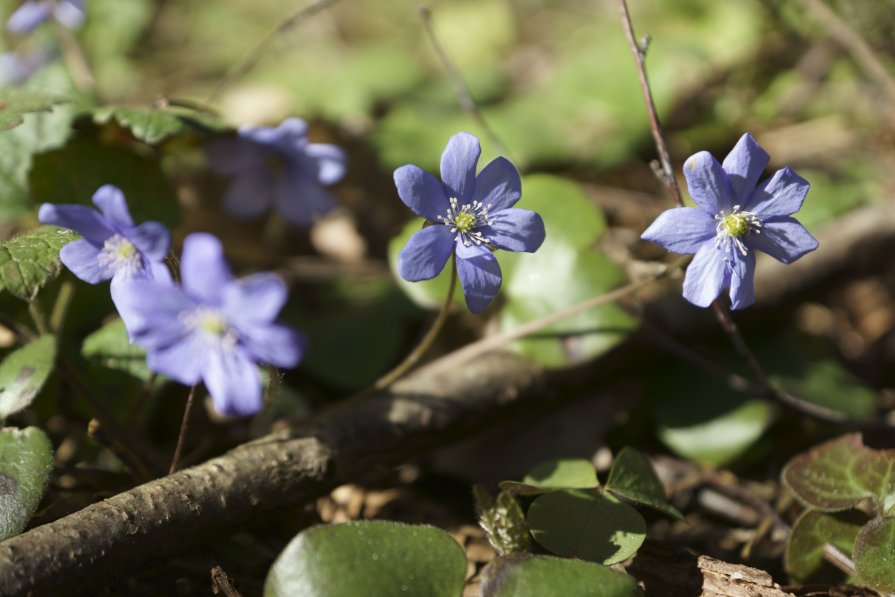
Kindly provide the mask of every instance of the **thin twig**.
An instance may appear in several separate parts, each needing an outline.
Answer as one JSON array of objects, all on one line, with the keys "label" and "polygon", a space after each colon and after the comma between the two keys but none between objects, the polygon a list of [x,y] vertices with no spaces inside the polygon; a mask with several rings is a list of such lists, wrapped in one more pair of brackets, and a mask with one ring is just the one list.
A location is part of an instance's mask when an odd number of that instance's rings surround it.
[{"label": "thin twig", "polygon": [[680,269],[691,257],[685,256],[665,266],[654,274],[637,282],[633,282],[606,293],[588,299],[575,305],[498,334],[491,335],[463,347],[427,365],[420,370],[421,374],[428,375],[453,368],[462,363],[486,353],[503,347],[514,341],[576,316],[594,308],[620,300],[637,292],[656,281]]},{"label": "thin twig", "polygon": [[187,398],[177,442],[168,474],[174,474],[177,470],[183,447],[186,434],[189,424],[190,415],[197,387],[195,384],[191,387]]},{"label": "thin twig", "polygon": [[858,32],[821,0],[798,0],[802,7],[826,27],[830,35],[835,41],[849,52],[854,60],[879,87],[886,94],[889,110],[895,101],[895,79],[873,50]]},{"label": "thin twig", "polygon": [[251,49],[232,67],[228,71],[218,83],[205,101],[204,104],[212,104],[217,101],[224,89],[234,81],[244,76],[256,66],[272,43],[280,36],[290,31],[308,18],[338,2],[338,0],[319,0],[311,4],[303,7],[293,14],[282,21]]},{"label": "thin twig", "polygon": [[477,124],[488,137],[499,153],[509,158],[511,157],[507,148],[487,122],[477,104],[467,83],[452,61],[436,35],[432,22],[430,9],[426,6],[420,6],[418,10],[424,29],[432,44],[454,88],[456,96],[461,107]]},{"label": "thin twig", "polygon": [[227,597],[241,597],[241,596],[237,589],[233,586],[230,578],[220,565],[215,565],[211,570],[212,590],[214,594],[223,593]]},{"label": "thin twig", "polygon": [[431,347],[446,322],[452,304],[457,278],[456,258],[452,255],[450,281],[447,295],[435,321],[424,337],[412,352],[396,367],[376,381],[373,386],[373,390],[383,390],[387,388],[410,370]]},{"label": "thin twig", "polygon": [[627,5],[626,0],[619,0],[619,8],[628,42],[636,63],[641,86],[651,126],[652,133],[662,166],[665,182],[672,194],[675,201],[679,206],[683,206],[683,199],[675,177],[668,150],[665,142],[650,86],[645,66],[646,47],[648,42],[648,37],[644,39],[644,44],[638,44],[635,37],[633,27]]},{"label": "thin twig", "polygon": [[845,554],[832,544],[825,544],[823,550],[823,555],[826,560],[850,576],[853,577],[857,576],[856,568],[854,562]]}]

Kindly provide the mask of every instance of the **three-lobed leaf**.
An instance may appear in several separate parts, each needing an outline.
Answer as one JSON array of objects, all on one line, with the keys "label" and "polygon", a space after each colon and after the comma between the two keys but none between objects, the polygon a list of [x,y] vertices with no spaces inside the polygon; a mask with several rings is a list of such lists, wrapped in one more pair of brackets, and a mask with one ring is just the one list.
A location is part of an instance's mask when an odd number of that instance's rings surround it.
[{"label": "three-lobed leaf", "polygon": [[531,549],[530,537],[523,510],[511,492],[505,491],[499,492],[496,498],[492,498],[486,489],[480,485],[474,485],[473,490],[479,522],[489,541],[499,555],[527,552]]},{"label": "three-lobed leaf", "polygon": [[278,557],[269,571],[264,587],[264,597],[284,597],[296,595],[307,597],[353,597],[359,595],[405,595],[409,597],[457,597],[463,590],[467,565],[466,557],[460,545],[444,532],[431,526],[413,525],[384,521],[363,521],[342,524],[312,527],[298,534]]},{"label": "three-lobed leaf", "polygon": [[53,451],[51,443],[44,432],[34,426],[22,430],[10,428],[0,430],[0,541],[20,533],[25,527],[37,508],[46,488],[52,468]]},{"label": "three-lobed leaf", "polygon": [[0,420],[28,407],[40,390],[53,369],[56,353],[56,342],[53,336],[45,335],[27,344],[8,355],[0,365]]},{"label": "three-lobed leaf", "polygon": [[805,582],[809,580],[816,582],[841,582],[843,573],[825,561],[824,554],[825,545],[830,544],[845,553],[851,553],[854,547],[856,537],[869,518],[857,510],[833,513],[827,513],[814,510],[806,510],[794,523],[787,543],[784,563],[787,572],[798,582]]},{"label": "three-lobed leaf", "polygon": [[866,499],[871,499],[885,511],[890,513],[895,507],[895,450],[880,451],[865,447],[860,434],[850,434],[822,444],[792,459],[783,470],[782,479],[801,501],[813,508],[828,512],[839,511],[854,507]]},{"label": "three-lobed leaf", "polygon": [[482,572],[481,597],[639,597],[643,594],[632,577],[606,566],[584,561],[546,556],[517,555],[509,557],[499,557],[489,563]]},{"label": "three-lobed leaf", "polygon": [[197,131],[215,132],[224,130],[225,126],[210,114],[182,109],[165,109],[153,107],[131,106],[105,106],[94,110],[93,115],[94,122],[101,124],[114,122],[130,131],[135,138],[151,145],[157,144],[171,137]]},{"label": "three-lobed leaf", "polygon": [[558,490],[539,496],[529,507],[527,518],[532,535],[541,546],[557,555],[578,558],[608,565],[623,561],[635,553],[643,543],[646,535],[646,524],[642,516],[633,508],[606,493],[596,493],[579,490]]},{"label": "three-lobed leaf", "polygon": [[648,458],[640,452],[634,449],[626,447],[619,452],[610,469],[605,489],[617,495],[659,511],[682,521],[683,515],[667,502],[664,486],[656,474]]},{"label": "three-lobed leaf", "polygon": [[48,112],[56,105],[64,101],[60,97],[38,91],[27,89],[6,88],[0,90],[0,132],[14,128],[23,123],[25,114],[37,112]]},{"label": "three-lobed leaf", "polygon": [[85,338],[80,353],[89,361],[94,361],[106,368],[124,372],[143,381],[148,380],[152,374],[146,363],[146,351],[139,346],[130,342],[124,322],[120,318],[106,324]]},{"label": "three-lobed leaf", "polygon": [[18,298],[28,301],[33,300],[41,288],[58,275],[63,267],[58,253],[64,245],[79,237],[71,231],[51,226],[42,226],[32,231],[0,243],[0,290],[6,290]]},{"label": "three-lobed leaf", "polygon": [[895,592],[895,517],[876,517],[865,526],[856,537],[853,556],[857,572],[862,582],[880,592],[889,593]]}]

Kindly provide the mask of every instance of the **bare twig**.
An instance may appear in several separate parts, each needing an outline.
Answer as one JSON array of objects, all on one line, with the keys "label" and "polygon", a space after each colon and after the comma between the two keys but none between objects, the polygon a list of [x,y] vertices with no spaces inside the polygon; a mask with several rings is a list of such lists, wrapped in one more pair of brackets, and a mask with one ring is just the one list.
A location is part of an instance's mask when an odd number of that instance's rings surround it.
[{"label": "bare twig", "polygon": [[204,104],[212,104],[218,99],[225,88],[236,80],[244,76],[256,66],[270,46],[278,37],[290,31],[315,14],[335,4],[339,0],[318,0],[311,4],[304,6],[296,12],[282,21],[259,42],[252,48],[232,67],[228,71],[218,83],[205,101]]},{"label": "bare twig", "polygon": [[638,44],[635,38],[633,27],[627,5],[626,0],[619,0],[619,8],[627,39],[636,63],[641,86],[650,121],[652,133],[661,163],[665,181],[675,201],[679,206],[683,206],[683,199],[675,177],[668,150],[665,142],[645,67],[645,57],[648,38],[645,39],[643,44]]},{"label": "bare twig", "polygon": [[507,148],[487,122],[473,97],[470,89],[462,75],[453,63],[437,37],[432,24],[430,8],[420,5],[419,12],[424,28],[454,88],[456,96],[461,107],[478,125],[486,134],[499,153],[507,157],[511,157]]},{"label": "bare twig", "polygon": [[189,425],[189,421],[193,403],[197,388],[194,384],[190,389],[187,399],[176,446],[168,474],[171,475],[177,470],[184,443],[187,430]]}]

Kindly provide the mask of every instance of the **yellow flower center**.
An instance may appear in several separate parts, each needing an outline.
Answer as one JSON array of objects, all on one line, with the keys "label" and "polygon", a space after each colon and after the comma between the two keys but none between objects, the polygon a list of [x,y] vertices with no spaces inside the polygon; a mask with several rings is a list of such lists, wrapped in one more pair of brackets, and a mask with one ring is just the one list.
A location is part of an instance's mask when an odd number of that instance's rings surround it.
[{"label": "yellow flower center", "polygon": [[213,313],[205,313],[200,316],[199,327],[201,330],[215,336],[224,336],[229,331],[229,327],[225,319],[218,315]]},{"label": "yellow flower center", "polygon": [[464,211],[456,215],[454,222],[455,227],[461,232],[465,233],[472,229],[476,222],[476,217],[472,213]]},{"label": "yellow flower center", "polygon": [[732,214],[723,215],[721,224],[726,232],[733,237],[739,237],[745,235],[750,229],[750,222],[748,216],[743,213],[732,213]]}]

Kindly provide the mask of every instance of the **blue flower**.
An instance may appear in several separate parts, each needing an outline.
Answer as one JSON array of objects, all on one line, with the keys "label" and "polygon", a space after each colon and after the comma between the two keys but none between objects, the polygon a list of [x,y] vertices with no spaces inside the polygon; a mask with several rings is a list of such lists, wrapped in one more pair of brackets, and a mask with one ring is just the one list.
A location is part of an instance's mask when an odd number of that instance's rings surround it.
[{"label": "blue flower", "polygon": [[507,159],[500,157],[488,164],[477,176],[476,167],[481,150],[478,138],[462,131],[451,138],[441,158],[441,181],[417,166],[405,165],[395,171],[394,178],[400,199],[418,215],[433,223],[414,234],[399,254],[398,269],[401,277],[412,282],[434,278],[440,273],[451,256],[455,254],[457,271],[470,312],[478,314],[491,303],[501,286],[501,269],[491,249],[534,252],[541,246],[545,237],[544,223],[538,213],[511,207],[521,198],[521,183],[518,172]]},{"label": "blue flower", "polygon": [[239,280],[234,279],[225,260],[221,243],[211,234],[195,233],[185,239],[181,262],[182,286],[146,281],[136,281],[123,285],[119,298],[120,310],[125,317],[131,337],[148,351],[147,362],[149,368],[187,385],[193,385],[203,380],[218,411],[223,414],[244,416],[256,413],[262,406],[262,390],[256,363],[261,362],[283,367],[294,367],[303,353],[304,339],[288,328],[274,322],[287,297],[287,290],[282,280],[274,274],[258,273]]},{"label": "blue flower", "polygon": [[84,238],[65,245],[60,252],[61,261],[81,280],[93,284],[111,279],[113,287],[131,279],[155,279],[170,280],[170,275],[163,261],[170,247],[170,236],[166,228],[158,222],[146,222],[136,226],[131,216],[122,191],[115,186],[105,185],[94,194],[93,201],[100,211],[83,205],[64,205],[44,204],[40,206],[38,216],[39,222],[71,229]]},{"label": "blue flower", "polygon": [[24,83],[38,70],[48,63],[51,59],[51,55],[43,50],[29,53],[9,52],[0,53],[0,85],[19,85]]},{"label": "blue flower", "polygon": [[749,133],[745,133],[721,165],[705,150],[692,156],[683,165],[690,193],[698,207],[670,209],[660,215],[643,234],[642,238],[656,243],[675,253],[696,255],[686,271],[684,283],[684,297],[696,306],[707,307],[716,299],[724,288],[728,288],[733,310],[746,307],[755,301],[754,284],[755,250],[761,251],[787,264],[818,247],[818,243],[792,215],[799,211],[810,186],[808,182],[786,167],[759,184],[759,179],[770,158]]},{"label": "blue flower", "polygon": [[11,16],[7,22],[6,27],[10,33],[21,35],[29,33],[51,18],[68,28],[73,29],[81,25],[85,18],[84,0],[26,0]]},{"label": "blue flower", "polygon": [[242,126],[236,138],[215,141],[205,148],[213,171],[230,176],[233,180],[223,202],[225,209],[236,217],[257,217],[273,206],[288,222],[307,228],[313,223],[314,216],[328,212],[337,205],[323,186],[335,183],[343,177],[346,167],[346,158],[343,151],[334,145],[309,143],[307,137],[307,124],[299,118],[288,118],[276,127]]}]

